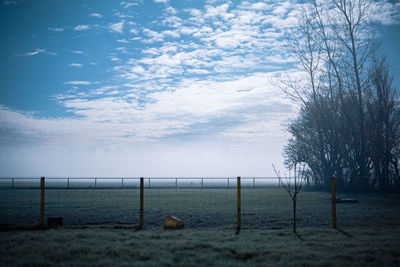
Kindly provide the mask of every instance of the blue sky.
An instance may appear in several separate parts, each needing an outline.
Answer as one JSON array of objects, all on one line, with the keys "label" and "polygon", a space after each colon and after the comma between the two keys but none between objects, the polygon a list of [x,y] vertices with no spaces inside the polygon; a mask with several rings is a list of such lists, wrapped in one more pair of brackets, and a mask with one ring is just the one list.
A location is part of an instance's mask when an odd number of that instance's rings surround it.
[{"label": "blue sky", "polygon": [[[1,35],[0,72],[0,176],[48,175],[53,176],[211,176],[239,175],[248,176],[273,176],[271,162],[282,167],[281,153],[288,136],[284,129],[287,122],[296,115],[296,108],[275,86],[284,73],[297,74],[296,61],[288,52],[287,44],[289,29],[296,23],[297,1],[196,1],[192,0],[94,1],[55,1],[3,0],[0,6]],[[395,1],[379,1],[372,5],[384,48],[396,77],[395,84],[399,85],[400,3]]]}]

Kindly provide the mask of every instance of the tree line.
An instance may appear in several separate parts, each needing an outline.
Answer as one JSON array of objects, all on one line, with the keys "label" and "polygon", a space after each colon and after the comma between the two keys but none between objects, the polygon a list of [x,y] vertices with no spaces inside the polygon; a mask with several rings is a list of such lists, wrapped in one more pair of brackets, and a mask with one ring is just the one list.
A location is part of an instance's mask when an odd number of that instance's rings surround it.
[{"label": "tree line", "polygon": [[382,53],[379,43],[379,37],[371,20],[371,6],[367,0],[326,0],[316,1],[310,0],[303,5],[297,27],[293,32],[289,42],[291,50],[298,60],[300,69],[306,74],[307,79],[296,80],[291,77],[282,81],[282,88],[286,95],[296,100],[299,105],[299,116],[287,126],[291,136],[284,150],[285,165],[290,168],[300,164],[307,166],[306,174],[306,184],[325,189],[330,188],[330,178],[335,175],[338,189],[361,190],[400,191],[400,98],[392,84],[390,69]]}]

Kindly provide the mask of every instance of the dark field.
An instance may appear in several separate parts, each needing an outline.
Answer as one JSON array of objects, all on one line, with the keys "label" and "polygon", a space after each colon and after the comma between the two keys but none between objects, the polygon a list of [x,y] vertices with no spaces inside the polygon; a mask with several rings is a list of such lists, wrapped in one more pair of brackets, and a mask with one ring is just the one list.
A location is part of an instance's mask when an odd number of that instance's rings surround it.
[{"label": "dark field", "polygon": [[[186,228],[223,227],[236,226],[236,189],[176,189],[162,188],[160,189],[145,189],[144,196],[144,219],[146,227],[161,227],[165,216],[172,215],[184,220]],[[54,189],[45,191],[45,217],[64,217],[64,226],[94,225],[137,224],[139,220],[139,189],[134,189]],[[262,188],[241,188],[242,225],[252,227],[265,227],[269,229],[288,228],[292,223],[292,203],[286,191],[277,187],[266,187]],[[400,221],[400,197],[396,195],[366,194],[342,194],[338,193],[336,197],[356,198],[358,203],[337,203],[337,215],[338,225],[342,227],[373,226],[396,226]],[[0,218],[0,225],[20,225],[25,226],[39,223],[40,212],[40,190],[18,189],[20,190],[0,190],[0,201],[1,205]],[[331,194],[326,192],[311,192],[303,191],[298,197],[298,227],[308,227],[331,226]]]},{"label": "dark field", "polygon": [[[291,233],[292,219],[292,206],[289,196],[281,187],[242,189],[242,230],[239,235],[235,235],[236,217],[236,189],[145,189],[145,229],[140,231],[129,229],[113,229],[114,225],[128,227],[139,222],[139,189],[102,189],[46,190],[46,217],[64,217],[64,226],[58,229],[39,231],[0,231],[0,264],[4,266],[31,264],[39,265],[61,263],[68,265],[207,265],[286,265],[371,265],[400,266],[400,199],[398,195],[364,194],[337,194],[337,197],[356,198],[358,203],[337,203],[338,230],[331,229],[331,195],[324,192],[301,192],[298,198],[298,235]],[[1,203],[0,222],[1,226],[37,224],[39,219],[39,190],[1,190]],[[162,230],[163,219],[169,215],[175,215],[185,222],[185,230],[167,231]]]}]

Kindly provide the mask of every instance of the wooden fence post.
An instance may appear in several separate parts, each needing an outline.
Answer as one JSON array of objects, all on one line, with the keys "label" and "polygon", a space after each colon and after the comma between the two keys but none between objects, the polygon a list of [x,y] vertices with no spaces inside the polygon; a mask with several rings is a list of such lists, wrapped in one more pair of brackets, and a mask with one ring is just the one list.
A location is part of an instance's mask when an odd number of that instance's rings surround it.
[{"label": "wooden fence post", "polygon": [[332,187],[332,227],[336,229],[336,204],[335,187],[335,178],[333,175],[331,179]]},{"label": "wooden fence post", "polygon": [[144,187],[144,179],[142,176],[140,179],[140,217],[139,228],[142,228],[143,226],[143,201],[144,197],[143,199]]},{"label": "wooden fence post", "polygon": [[240,176],[238,176],[237,179],[237,231],[239,231],[241,227],[241,189]]},{"label": "wooden fence post", "polygon": [[41,194],[40,211],[40,226],[43,227],[44,225],[44,198],[45,182],[45,178],[43,177],[42,176],[40,182],[41,190]]}]

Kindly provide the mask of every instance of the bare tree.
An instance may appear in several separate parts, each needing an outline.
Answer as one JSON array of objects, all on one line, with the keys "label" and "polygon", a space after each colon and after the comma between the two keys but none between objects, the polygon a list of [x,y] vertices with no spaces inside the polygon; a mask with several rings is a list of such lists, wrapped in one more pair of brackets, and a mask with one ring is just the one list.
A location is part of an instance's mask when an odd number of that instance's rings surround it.
[{"label": "bare tree", "polygon": [[288,193],[291,199],[292,199],[293,207],[293,232],[296,233],[296,212],[297,196],[302,189],[306,180],[305,177],[305,166],[304,164],[297,166],[296,163],[293,167],[294,175],[292,178],[290,174],[283,179],[279,171],[277,171],[274,165],[275,164],[272,164],[274,171],[284,188]]},{"label": "bare tree", "polygon": [[367,184],[367,169],[368,163],[366,151],[365,111],[364,113],[365,102],[364,98],[365,90],[369,78],[365,66],[368,59],[373,51],[374,43],[371,38],[371,32],[369,28],[369,2],[366,0],[331,0],[333,7],[330,18],[332,28],[335,33],[335,37],[341,42],[346,53],[342,60],[348,68],[349,82],[350,80],[349,88],[356,88],[357,94],[359,143],[356,157],[358,173],[354,186],[361,188],[365,188]]},{"label": "bare tree", "polygon": [[298,59],[299,67],[307,76],[307,83],[283,82],[284,92],[293,99],[297,99],[300,104],[300,113],[297,119],[290,124],[288,130],[293,135],[285,149],[285,162],[288,167],[304,162],[312,172],[314,183],[328,189],[330,182],[329,178],[334,174],[338,179],[338,183],[356,190],[362,190],[371,186],[370,180],[372,163],[368,148],[367,119],[368,91],[371,86],[371,75],[368,69],[372,60],[371,54],[376,50],[375,35],[369,24],[369,0],[309,0],[304,3],[298,25],[290,45],[293,55]]},{"label": "bare tree", "polygon": [[366,118],[367,122],[367,131],[368,153],[371,158],[373,172],[372,183],[382,191],[387,191],[390,187],[394,187],[398,178],[396,174],[396,162],[398,162],[398,158],[395,153],[396,149],[399,145],[400,141],[400,126],[399,115],[400,111],[397,94],[392,86],[392,78],[389,73],[389,69],[384,58],[375,58],[371,71],[371,89],[369,97],[367,100],[367,114]]}]

